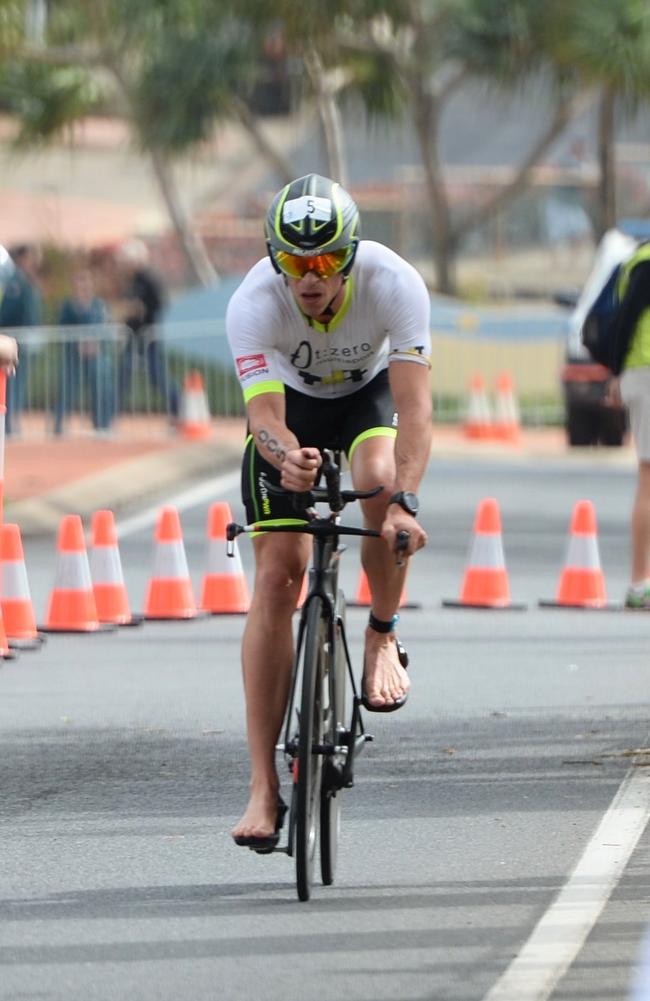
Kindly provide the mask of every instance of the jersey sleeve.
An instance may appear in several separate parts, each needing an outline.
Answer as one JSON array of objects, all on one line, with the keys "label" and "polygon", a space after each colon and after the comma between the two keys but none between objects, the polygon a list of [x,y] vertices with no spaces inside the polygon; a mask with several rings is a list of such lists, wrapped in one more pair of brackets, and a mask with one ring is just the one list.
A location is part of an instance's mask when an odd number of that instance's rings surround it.
[{"label": "jersey sleeve", "polygon": [[387,296],[384,303],[384,314],[389,340],[389,350],[388,361],[408,361],[430,366],[431,344],[430,321],[430,297],[424,281],[415,268],[403,262],[404,266],[394,273],[392,282],[388,283]]},{"label": "jersey sleeve", "polygon": [[264,393],[284,393],[284,384],[279,371],[277,360],[277,352],[267,331],[267,323],[263,322],[264,309],[263,302],[252,303],[241,286],[230,300],[226,314],[226,331],[234,361],[237,376],[246,403],[253,398]]}]

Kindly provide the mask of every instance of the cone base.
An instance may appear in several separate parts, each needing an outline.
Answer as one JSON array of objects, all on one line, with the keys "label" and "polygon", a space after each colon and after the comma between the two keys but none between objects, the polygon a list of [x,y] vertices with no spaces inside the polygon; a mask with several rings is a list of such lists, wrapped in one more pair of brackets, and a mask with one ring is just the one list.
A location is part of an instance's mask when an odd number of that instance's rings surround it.
[{"label": "cone base", "polygon": [[163,614],[143,613],[141,617],[145,621],[165,622],[166,621],[170,622],[191,621],[200,618],[206,618],[210,613],[201,610],[197,610],[186,614],[167,615]]},{"label": "cone base", "polygon": [[167,619],[179,621],[191,619],[197,616],[197,609],[190,580],[171,578],[154,578],[149,582],[143,615],[146,620],[163,620]]},{"label": "cone base", "polygon": [[607,599],[604,575],[602,570],[598,570],[568,567],[563,570],[557,590],[555,599],[558,604],[564,604],[576,606],[597,607],[607,604]]},{"label": "cone base", "polygon": [[621,611],[625,609],[623,603],[599,602],[574,603],[568,602],[559,602],[556,600],[540,600],[538,602],[538,607],[564,609],[573,610],[577,609],[589,611]]},{"label": "cone base", "polygon": [[489,610],[494,611],[525,610],[528,606],[524,603],[515,602],[488,604],[490,603],[469,602],[465,601],[445,599],[441,603],[443,607],[468,609]]},{"label": "cone base", "polygon": [[84,634],[102,632],[111,632],[116,631],[117,626],[111,624],[98,622],[84,626],[69,624],[51,625],[47,624],[38,626],[40,632],[47,633],[78,634]]},{"label": "cone base", "polygon": [[39,650],[46,641],[46,636],[38,632],[33,638],[19,637],[8,637],[9,648],[13,650],[26,651]]},{"label": "cone base", "polygon": [[250,607],[250,600],[245,582],[239,575],[211,574],[204,578],[199,606],[201,610],[210,614],[246,614]]},{"label": "cone base", "polygon": [[459,602],[464,605],[495,606],[509,605],[511,602],[508,578],[506,568],[493,568],[471,567],[466,570],[460,592]]}]

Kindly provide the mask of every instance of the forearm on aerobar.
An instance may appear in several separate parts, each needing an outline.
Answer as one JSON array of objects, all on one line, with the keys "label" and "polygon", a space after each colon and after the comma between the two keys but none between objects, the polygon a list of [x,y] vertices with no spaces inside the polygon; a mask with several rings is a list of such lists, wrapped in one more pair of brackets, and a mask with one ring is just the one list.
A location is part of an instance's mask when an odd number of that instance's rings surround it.
[{"label": "forearm on aerobar", "polygon": [[249,424],[258,451],[262,457],[278,469],[281,469],[287,451],[300,447],[298,440],[283,422],[267,416]]}]

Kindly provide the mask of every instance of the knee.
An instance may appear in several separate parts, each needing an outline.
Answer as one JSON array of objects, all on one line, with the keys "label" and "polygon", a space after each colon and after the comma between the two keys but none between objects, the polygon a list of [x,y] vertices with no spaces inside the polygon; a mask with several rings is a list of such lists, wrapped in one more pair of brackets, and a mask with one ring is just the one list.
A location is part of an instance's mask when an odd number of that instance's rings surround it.
[{"label": "knee", "polygon": [[281,611],[286,608],[292,611],[295,609],[304,570],[304,566],[297,560],[292,560],[282,564],[263,564],[257,568],[255,578],[255,594],[257,601],[271,605],[277,611]]}]

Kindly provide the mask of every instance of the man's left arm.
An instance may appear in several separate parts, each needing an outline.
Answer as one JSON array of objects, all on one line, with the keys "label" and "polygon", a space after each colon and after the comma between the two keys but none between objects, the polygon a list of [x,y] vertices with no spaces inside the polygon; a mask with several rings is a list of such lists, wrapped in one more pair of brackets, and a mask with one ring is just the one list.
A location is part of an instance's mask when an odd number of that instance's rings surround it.
[{"label": "man's left arm", "polygon": [[[389,381],[398,416],[398,425],[395,446],[396,477],[395,492],[417,493],[429,459],[432,428],[432,403],[429,365],[410,361],[394,360],[389,365]],[[399,503],[389,504],[382,530],[390,548],[394,548],[396,533],[406,531],[409,535],[409,544],[407,552],[411,554],[426,544],[426,534],[414,516],[405,511]]]}]

